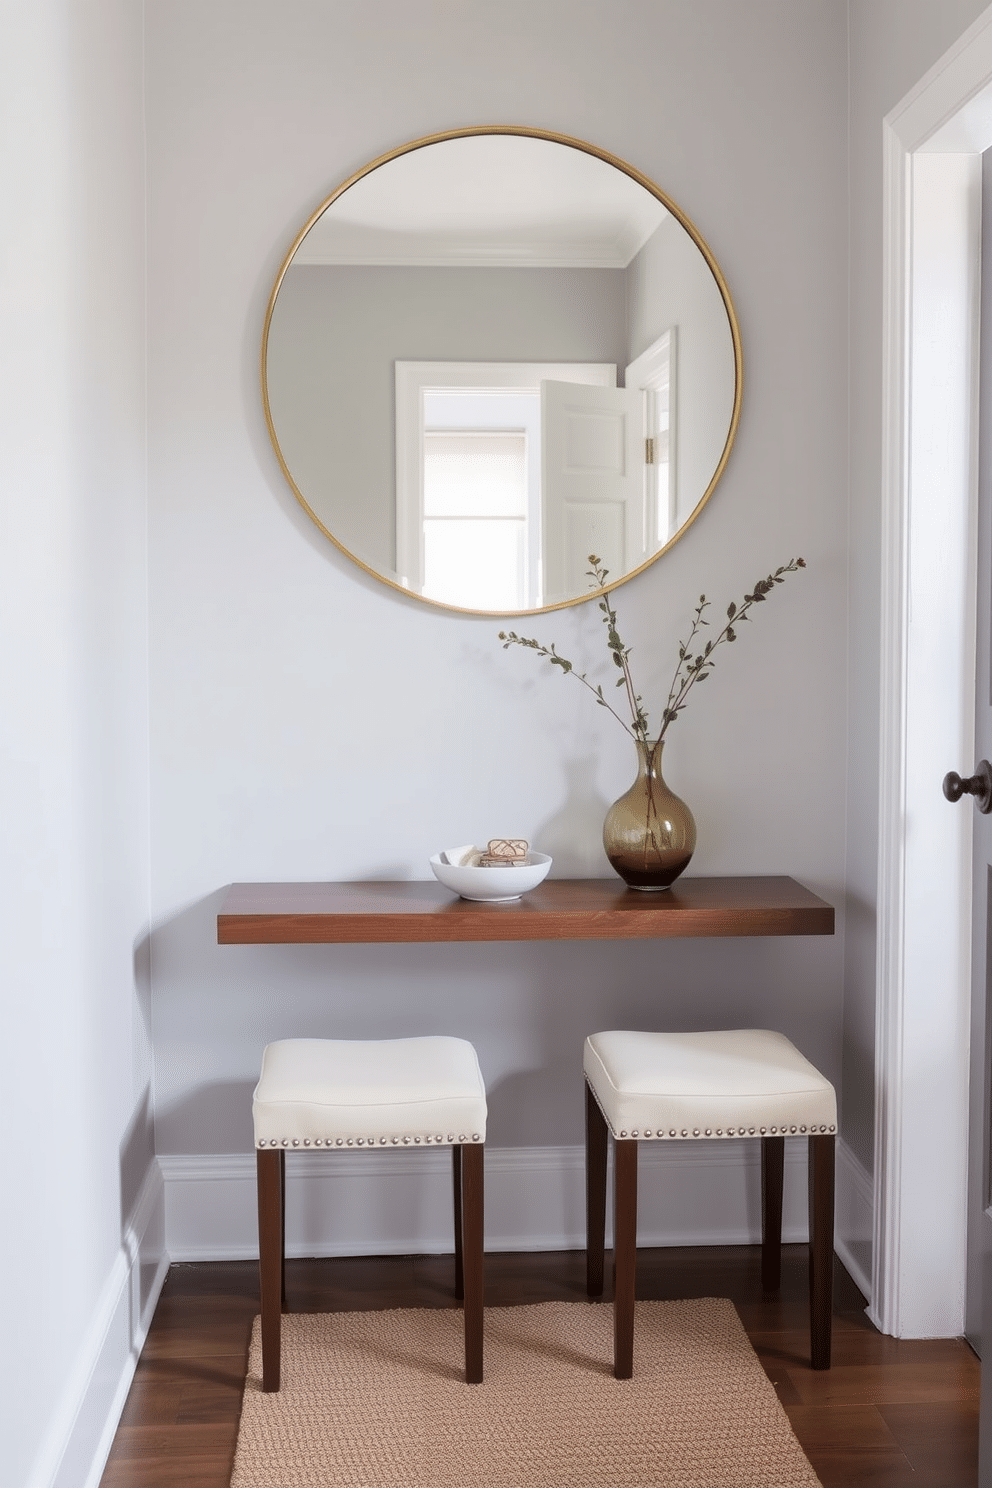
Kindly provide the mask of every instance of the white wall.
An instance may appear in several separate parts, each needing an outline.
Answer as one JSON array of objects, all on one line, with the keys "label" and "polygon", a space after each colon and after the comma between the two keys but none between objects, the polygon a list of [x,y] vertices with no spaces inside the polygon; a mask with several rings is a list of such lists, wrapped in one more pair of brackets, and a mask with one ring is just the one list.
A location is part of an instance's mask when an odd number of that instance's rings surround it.
[{"label": "white wall", "polygon": [[[0,980],[4,1001],[4,1073],[0,1088],[0,1125],[4,1133],[4,1222],[0,1229],[0,1266],[5,1277],[0,1395],[4,1402],[3,1478],[12,1485],[81,1484],[113,1422],[156,1283],[149,993],[147,963],[148,901],[142,66],[142,10],[127,0],[38,0],[3,8],[0,54],[0,167],[5,220],[0,242],[0,392],[4,429],[0,447],[0,794]],[[149,1270],[133,1263],[140,1240]]]},{"label": "white wall", "polygon": [[[217,948],[214,919],[226,883],[248,879],[428,877],[427,856],[443,844],[513,831],[554,852],[558,873],[609,873],[599,840],[605,807],[633,778],[633,750],[616,725],[573,684],[498,646],[494,621],[442,613],[379,587],[329,545],[294,503],[267,443],[256,376],[262,318],[273,278],[301,223],[337,183],[376,154],[425,133],[483,120],[531,124],[589,139],[648,173],[692,216],[725,272],[743,327],[746,381],[742,429],[722,485],[690,532],[656,568],[618,592],[619,614],[656,713],[675,661],[676,643],[701,589],[725,605],[776,564],[801,552],[810,567],[773,596],[675,727],[665,762],[700,825],[694,872],[790,872],[840,905],[844,865],[846,517],[845,488],[846,38],[843,10],[825,0],[679,3],[504,3],[496,32],[487,6],[442,4],[430,13],[398,2],[277,5],[270,0],[173,0],[149,5],[152,873],[157,1138],[163,1155],[241,1155],[251,1148],[249,1097],[264,1042],[279,1035],[453,1032],[475,1040],[491,1093],[490,1145],[505,1154],[581,1141],[580,1044],[593,1027],[756,1023],[782,1027],[831,1077],[840,1078],[842,918],[835,939],[641,945]],[[589,667],[606,659],[597,611],[575,609],[521,624]],[[495,715],[506,724],[501,736],[480,726]],[[369,1248],[403,1239],[368,1235]]]}]

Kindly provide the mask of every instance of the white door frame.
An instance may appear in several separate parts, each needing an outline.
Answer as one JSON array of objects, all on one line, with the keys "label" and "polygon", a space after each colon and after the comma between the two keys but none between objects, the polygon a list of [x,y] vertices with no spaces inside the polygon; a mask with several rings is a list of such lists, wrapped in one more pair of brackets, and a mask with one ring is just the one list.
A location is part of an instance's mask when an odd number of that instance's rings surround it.
[{"label": "white door frame", "polygon": [[980,153],[992,143],[992,9],[988,10],[884,121],[883,420],[878,924],[877,928],[875,1161],[872,1319],[884,1332],[903,1337],[952,1336],[963,1332],[966,1252],[971,889],[971,814],[949,808],[939,788],[947,769],[971,772],[974,741],[974,544],[977,473],[975,416],[981,195]]}]

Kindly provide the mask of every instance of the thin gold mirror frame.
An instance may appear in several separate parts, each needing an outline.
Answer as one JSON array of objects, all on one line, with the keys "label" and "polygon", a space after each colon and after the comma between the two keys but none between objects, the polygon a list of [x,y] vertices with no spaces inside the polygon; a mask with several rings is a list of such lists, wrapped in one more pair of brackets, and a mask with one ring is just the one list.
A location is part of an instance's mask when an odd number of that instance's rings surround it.
[{"label": "thin gold mirror frame", "polygon": [[[588,142],[556,132],[515,125],[477,125],[436,133],[406,143],[372,160],[341,183],[310,216],[294,240],[278,272],[266,309],[261,348],[261,388],[267,431],[283,475],[306,514],[335,547],[372,578],[403,595],[436,608],[460,614],[497,618],[546,613],[571,607],[602,596],[644,572],[673,547],[695,521],[715,489],[727,465],[740,421],[743,379],[743,366],[740,327],[726,281],[706,241],[684,211],[646,175],[620,158]],[[608,164],[632,179],[658,200],[687,233],[708,266],[724,304],[732,340],[734,361],[734,390],[731,417],[724,447],[709,484],[687,518],[665,543],[643,563],[604,586],[552,603],[522,610],[483,610],[448,604],[418,593],[368,565],[336,538],[303,495],[287,463],[275,429],[268,391],[268,360],[270,328],[279,292],[286,274],[305,238],[327,209],[353,185],[387,163],[425,147],[451,140],[496,134],[537,139],[579,150]]]}]

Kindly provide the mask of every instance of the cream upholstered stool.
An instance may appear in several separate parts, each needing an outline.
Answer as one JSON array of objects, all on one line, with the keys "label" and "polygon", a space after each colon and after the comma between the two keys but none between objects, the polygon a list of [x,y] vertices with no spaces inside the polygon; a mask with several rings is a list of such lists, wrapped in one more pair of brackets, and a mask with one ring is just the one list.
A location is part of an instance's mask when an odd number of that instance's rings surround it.
[{"label": "cream upholstered stool", "polygon": [[691,1033],[608,1031],[589,1036],[585,1041],[587,1214],[587,1293],[594,1297],[603,1293],[608,1132],[615,1142],[614,1300],[615,1376],[624,1379],[632,1376],[636,1253],[637,1163],[638,1141],[762,1138],[762,1284],[766,1290],[777,1290],[780,1278],[781,1230],[785,1136],[804,1135],[809,1139],[810,1281],[811,1362],[814,1370],[830,1367],[836,1104],[834,1088],[783,1034],[748,1029]]},{"label": "cream upholstered stool", "polygon": [[376,1041],[289,1039],[267,1045],[253,1101],[258,1195],[263,1391],[280,1389],[281,1313],[285,1304],[285,1152],[290,1151],[362,1150],[450,1146],[453,1150],[455,1293],[464,1303],[466,1381],[478,1384],[483,1376],[483,1159],[487,1110],[485,1089],[473,1045],[461,1039],[439,1036]]}]

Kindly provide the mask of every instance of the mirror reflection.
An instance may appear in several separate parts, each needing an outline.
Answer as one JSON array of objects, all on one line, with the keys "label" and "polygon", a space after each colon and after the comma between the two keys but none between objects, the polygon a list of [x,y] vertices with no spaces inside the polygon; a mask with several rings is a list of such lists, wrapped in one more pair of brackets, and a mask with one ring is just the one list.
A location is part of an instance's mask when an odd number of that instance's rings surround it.
[{"label": "mirror reflection", "polygon": [[596,552],[616,582],[654,561],[684,531],[713,489],[729,453],[741,404],[739,336],[727,289],[704,243],[674,203],[632,169],[582,143],[520,130],[472,130],[406,146],[347,181],[305,227],[288,256],[271,296],[263,345],[263,389],[270,432],[285,474],[307,511],[330,538],[374,575],[436,604],[478,612],[517,614],[588,599],[588,554]]}]

